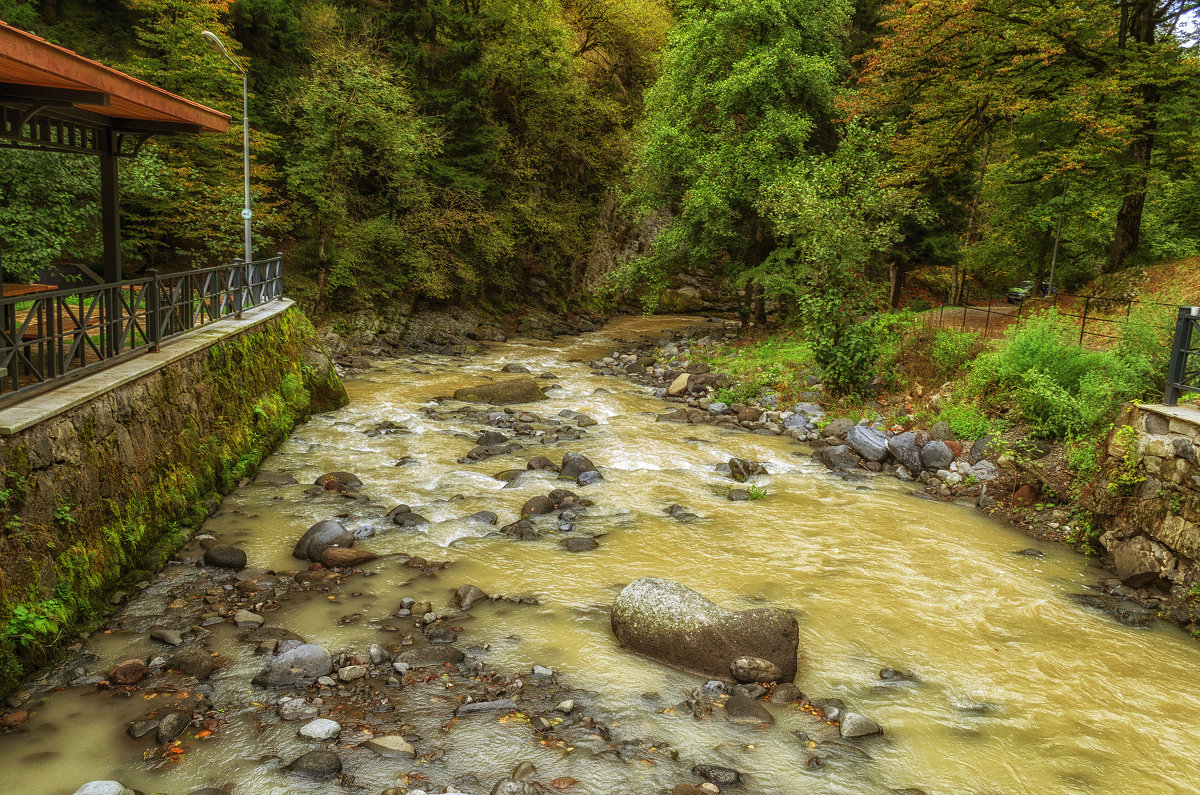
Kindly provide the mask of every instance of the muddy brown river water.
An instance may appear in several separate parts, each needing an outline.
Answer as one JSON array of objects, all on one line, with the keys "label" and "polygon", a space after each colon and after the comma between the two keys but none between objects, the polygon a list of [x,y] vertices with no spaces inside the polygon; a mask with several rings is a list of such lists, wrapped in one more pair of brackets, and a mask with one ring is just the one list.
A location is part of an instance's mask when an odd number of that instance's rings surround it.
[{"label": "muddy brown river water", "polygon": [[[355,788],[295,779],[277,768],[314,745],[295,736],[299,723],[261,719],[276,695],[249,685],[263,662],[228,623],[212,626],[208,647],[233,661],[212,677],[216,706],[232,705],[219,737],[190,749],[185,762],[168,765],[142,759],[145,745],[126,737],[125,724],[146,711],[146,700],[80,686],[48,694],[23,728],[0,738],[0,792],[70,794],[86,780],[113,778],[139,790],[174,794],[233,781],[236,793],[381,792],[408,770],[441,787],[470,772],[481,795],[521,760],[533,761],[543,782],[570,775],[577,793],[666,793],[697,763],[721,764],[744,772],[743,793],[873,793],[913,787],[929,793],[1180,793],[1200,791],[1200,646],[1172,627],[1130,628],[1071,600],[1101,576],[1084,558],[1056,546],[1039,544],[1045,558],[1017,555],[1031,540],[967,508],[920,499],[890,478],[850,482],[831,476],[788,439],[707,426],[654,423],[665,404],[640,385],[595,375],[585,362],[620,347],[612,341],[696,321],[680,318],[622,318],[598,333],[568,340],[501,344],[474,358],[415,357],[387,362],[347,383],[351,405],[300,427],[263,467],[294,476],[298,486],[245,485],[230,496],[203,530],[247,550],[250,566],[295,571],[292,546],[310,524],[342,513],[351,530],[374,526],[392,504],[407,503],[433,523],[413,530],[389,526],[358,545],[380,554],[402,552],[453,563],[437,577],[419,577],[393,557],[363,565],[375,576],[349,578],[341,592],[286,600],[266,618],[332,650],[367,651],[406,595],[444,607],[453,587],[470,582],[491,593],[536,595],[539,606],[484,604],[464,622],[464,639],[490,666],[515,672],[544,665],[590,695],[592,708],[628,737],[654,737],[678,751],[678,764],[622,762],[578,749],[547,747],[495,717],[464,720],[443,737],[420,703],[395,702],[446,755],[432,764],[386,760],[354,766]],[[773,704],[774,726],[754,729],[669,709],[705,681],[618,649],[606,609],[622,586],[642,575],[673,578],[733,610],[765,604],[794,610],[800,621],[800,689],[813,696],[837,697],[885,726],[885,736],[859,743],[870,757],[808,770],[793,731],[812,727],[811,715]],[[458,463],[484,428],[477,422],[429,419],[422,409],[432,398],[491,376],[509,361],[556,375],[548,400],[529,408],[547,418],[568,407],[598,420],[582,440],[526,450],[470,465]],[[550,472],[529,472],[510,488],[492,476],[544,453],[557,460],[566,449],[585,453],[599,465],[605,480],[576,490],[597,504],[577,526],[600,541],[597,550],[572,555],[552,536],[531,543],[487,535],[496,529],[462,517],[487,509],[511,523],[525,500],[561,485]],[[734,456],[767,463],[764,500],[729,502],[713,466]],[[130,657],[164,653],[143,631],[119,630],[86,641],[96,672]],[[318,475],[337,469],[357,474],[369,503],[303,493]],[[165,612],[169,595],[155,584],[122,610],[150,620]],[[878,678],[883,666],[913,671],[920,683],[889,686]],[[701,517],[683,524],[662,511],[677,502]],[[385,420],[410,432],[367,436]]]}]

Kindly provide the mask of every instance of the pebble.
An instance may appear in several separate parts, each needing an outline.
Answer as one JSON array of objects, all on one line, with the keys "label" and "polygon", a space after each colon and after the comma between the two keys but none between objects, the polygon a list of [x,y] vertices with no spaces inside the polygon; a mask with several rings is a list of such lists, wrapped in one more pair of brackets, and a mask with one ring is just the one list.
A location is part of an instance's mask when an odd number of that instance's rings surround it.
[{"label": "pebble", "polygon": [[341,726],[335,721],[325,718],[317,718],[304,725],[299,731],[300,736],[319,741],[324,741],[336,739],[341,734]]},{"label": "pebble", "polygon": [[417,756],[415,748],[402,737],[398,735],[384,735],[364,742],[362,746],[386,758],[413,758]]},{"label": "pebble", "polygon": [[245,609],[239,609],[234,617],[235,625],[240,628],[249,627],[257,628],[263,624],[265,620],[263,616],[257,614]]},{"label": "pebble", "polygon": [[74,795],[134,795],[133,791],[127,788],[119,782],[110,780],[105,780],[101,781],[94,781],[84,784],[75,791]]},{"label": "pebble", "polygon": [[155,627],[150,632],[150,637],[154,639],[172,646],[178,646],[182,644],[183,640],[182,634],[179,631],[160,627]]},{"label": "pebble", "polygon": [[278,712],[281,719],[289,721],[312,718],[316,717],[319,713],[318,707],[309,703],[305,700],[301,698],[289,699],[285,701],[281,700],[278,705]]},{"label": "pebble", "polygon": [[871,719],[858,713],[846,712],[840,722],[840,733],[843,738],[853,738],[883,733],[882,727]]},{"label": "pebble", "polygon": [[568,699],[559,703],[556,707],[556,711],[566,714],[570,714],[573,710],[575,706],[574,700]]},{"label": "pebble", "polygon": [[343,667],[338,670],[338,678],[345,682],[354,681],[363,677],[367,674],[367,667],[364,665],[351,665]]}]

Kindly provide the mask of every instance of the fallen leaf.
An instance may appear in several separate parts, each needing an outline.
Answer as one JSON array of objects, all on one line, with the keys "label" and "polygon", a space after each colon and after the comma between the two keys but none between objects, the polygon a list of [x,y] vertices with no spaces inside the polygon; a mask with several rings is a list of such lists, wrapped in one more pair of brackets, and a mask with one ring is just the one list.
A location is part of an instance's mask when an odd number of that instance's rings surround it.
[{"label": "fallen leaf", "polygon": [[574,787],[579,782],[571,777],[561,777],[554,779],[551,783],[554,788],[560,791],[565,791]]}]

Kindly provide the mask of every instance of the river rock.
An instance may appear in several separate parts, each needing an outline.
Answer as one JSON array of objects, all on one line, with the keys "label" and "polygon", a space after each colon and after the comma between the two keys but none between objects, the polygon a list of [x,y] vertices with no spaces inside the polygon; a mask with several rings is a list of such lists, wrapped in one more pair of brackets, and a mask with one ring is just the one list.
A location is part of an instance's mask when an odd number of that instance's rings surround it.
[{"label": "river rock", "polygon": [[321,554],[321,563],[329,568],[348,568],[377,559],[378,555],[369,551],[358,549],[351,549],[340,547],[327,547]]},{"label": "river rock", "polygon": [[455,400],[470,402],[480,402],[495,405],[505,405],[525,403],[549,399],[532,378],[517,378],[485,383],[458,389],[452,394]]},{"label": "river rock", "polygon": [[553,512],[557,506],[554,500],[547,496],[535,496],[524,503],[521,510],[521,517],[547,514]]},{"label": "river rock", "polygon": [[848,418],[836,418],[827,423],[822,430],[823,435],[841,439],[845,439],[851,428],[856,427],[856,423]]},{"label": "river rock", "polygon": [[295,774],[315,779],[326,779],[342,772],[342,764],[339,758],[334,752],[326,750],[314,750],[302,755],[286,766],[286,770]]},{"label": "river rock", "polygon": [[497,524],[499,516],[495,513],[490,511],[479,511],[467,517],[467,519],[482,522],[493,526]]},{"label": "river rock", "polygon": [[865,460],[875,462],[882,462],[888,455],[888,440],[883,434],[869,427],[857,425],[848,431],[846,438],[847,444]]},{"label": "river rock", "polygon": [[830,469],[844,471],[853,471],[859,469],[860,456],[847,445],[834,445],[817,451],[814,456]]},{"label": "river rock", "polygon": [[198,648],[184,649],[167,659],[167,668],[201,680],[208,678],[213,672],[215,665],[211,655],[203,649]]},{"label": "river rock", "polygon": [[319,708],[302,698],[280,700],[278,707],[278,713],[281,720],[289,721],[315,718],[319,713]]},{"label": "river rock", "polygon": [[887,440],[887,447],[892,456],[911,473],[919,473],[923,468],[920,455],[920,448],[917,444],[916,434],[910,431],[902,433]]},{"label": "river rock", "polygon": [[586,486],[604,479],[598,470],[589,470],[580,474],[576,479],[578,484],[582,486]]},{"label": "river rock", "polygon": [[754,476],[768,473],[765,467],[762,463],[736,458],[731,458],[728,464],[730,472],[730,477],[737,482],[743,482]]},{"label": "river rock", "polygon": [[853,738],[883,733],[882,727],[870,718],[854,712],[846,712],[840,718],[840,735],[844,738]]},{"label": "river rock", "polygon": [[536,456],[531,458],[527,465],[527,470],[547,470],[556,472],[560,472],[560,467],[548,458],[544,456]]},{"label": "river rock", "polygon": [[400,735],[383,735],[371,739],[362,744],[362,746],[386,758],[413,758],[417,756],[415,748]]},{"label": "river rock", "polygon": [[530,518],[524,518],[501,528],[500,533],[515,539],[523,541],[528,541],[537,540],[538,534],[536,526]]},{"label": "river rock", "polygon": [[599,544],[593,538],[583,537],[572,537],[560,541],[560,545],[568,551],[573,553],[590,551],[598,548]]},{"label": "river rock", "polygon": [[302,644],[277,656],[252,680],[252,684],[262,687],[287,687],[309,682],[319,677],[330,674],[333,669],[332,658],[328,651],[316,644]]},{"label": "river rock", "polygon": [[955,435],[946,421],[937,421],[930,427],[929,434],[931,439],[941,441],[955,441]]},{"label": "river rock", "polygon": [[730,664],[730,672],[735,680],[742,683],[757,682],[780,682],[782,678],[782,673],[777,665],[767,660],[756,657],[739,657]]},{"label": "river rock", "polygon": [[341,726],[335,721],[325,718],[317,718],[304,725],[298,732],[299,736],[318,741],[326,741],[335,739],[341,734]]},{"label": "river rock", "polygon": [[400,653],[396,661],[406,664],[412,668],[418,668],[443,665],[447,663],[455,664],[460,663],[465,659],[465,654],[459,649],[451,645],[429,645],[406,650]]},{"label": "river rock", "polygon": [[182,633],[177,630],[161,627],[156,627],[151,629],[150,634],[150,638],[171,646],[178,646],[182,644],[183,640]]},{"label": "river rock", "polygon": [[940,469],[948,469],[950,464],[954,462],[954,454],[944,441],[936,440],[930,440],[921,450],[921,461],[924,469],[931,471],[936,471]]},{"label": "river rock", "polygon": [[204,789],[194,790],[186,794],[188,795],[230,795],[228,791],[220,788],[202,788]]},{"label": "river rock", "polygon": [[190,713],[181,711],[171,711],[161,718],[157,727],[155,741],[158,745],[163,745],[174,740],[187,728],[191,721]]},{"label": "river rock", "polygon": [[1142,587],[1157,580],[1165,574],[1175,568],[1176,558],[1171,552],[1158,543],[1144,536],[1137,536],[1120,543],[1113,550],[1113,562],[1118,578],[1126,585],[1133,587]]},{"label": "river rock", "polygon": [[595,464],[587,457],[581,454],[574,452],[566,452],[563,457],[560,473],[563,477],[570,478],[577,478],[585,472],[597,470]]},{"label": "river rock", "polygon": [[618,641],[626,648],[681,668],[729,679],[731,664],[740,657],[762,658],[777,666],[782,680],[793,680],[797,669],[798,627],[795,617],[786,611],[770,608],[758,608],[737,612],[728,611],[695,592],[675,582],[656,578],[641,578],[622,589],[612,606],[611,624]]},{"label": "river rock", "polygon": [[755,725],[763,723],[774,723],[774,718],[760,702],[743,696],[733,696],[724,704],[728,720],[732,723],[747,725]]},{"label": "river rock", "polygon": [[239,609],[236,613],[234,619],[235,625],[240,628],[256,628],[262,625],[265,621],[264,617],[245,609]]},{"label": "river rock", "polygon": [[778,704],[789,704],[796,701],[802,697],[802,694],[797,686],[792,683],[781,683],[775,687],[770,696],[770,702]]},{"label": "river rock", "polygon": [[984,436],[974,442],[969,449],[967,459],[969,463],[973,465],[979,462],[996,451],[990,436]]},{"label": "river rock", "polygon": [[993,462],[983,459],[975,463],[967,472],[968,475],[974,477],[978,480],[984,482],[989,482],[996,479],[999,475],[999,469]]},{"label": "river rock", "polygon": [[134,791],[126,787],[119,782],[110,780],[102,780],[85,783],[74,792],[74,795],[135,795]]},{"label": "river rock", "polygon": [[132,738],[139,739],[153,731],[156,730],[160,721],[155,718],[131,721],[127,726],[126,733]]},{"label": "river rock", "polygon": [[459,705],[455,710],[455,715],[460,717],[475,714],[502,712],[510,712],[517,709],[517,705],[513,700],[505,698],[488,701],[477,701]]},{"label": "river rock", "polygon": [[741,774],[733,769],[712,765],[696,765],[691,768],[692,773],[718,786],[735,786],[741,783]]},{"label": "river rock", "polygon": [[464,610],[468,610],[475,604],[481,601],[489,600],[489,596],[481,589],[474,585],[466,584],[459,587],[452,598],[450,603],[452,607]]},{"label": "river rock", "polygon": [[363,485],[360,479],[351,473],[343,472],[331,472],[320,476],[315,480],[314,484],[327,490],[336,491],[355,491]]},{"label": "river rock", "polygon": [[354,545],[354,537],[340,522],[332,520],[325,520],[312,525],[299,540],[294,548],[292,555],[299,559],[319,562],[325,549],[332,546],[348,548]]},{"label": "river rock", "polygon": [[237,569],[243,569],[246,565],[248,559],[243,549],[231,546],[219,545],[208,548],[204,554],[204,561],[206,565],[222,568]]},{"label": "river rock", "polygon": [[349,682],[354,681],[363,677],[367,674],[368,670],[367,666],[363,665],[350,665],[339,668],[338,673],[338,679],[345,682]]},{"label": "river rock", "polygon": [[681,396],[686,392],[690,378],[690,374],[684,373],[677,376],[667,388],[667,392],[668,396],[675,397]]},{"label": "river rock", "polygon": [[142,680],[148,672],[148,667],[142,659],[130,659],[120,663],[107,673],[108,680],[111,684],[121,686],[133,686]]}]

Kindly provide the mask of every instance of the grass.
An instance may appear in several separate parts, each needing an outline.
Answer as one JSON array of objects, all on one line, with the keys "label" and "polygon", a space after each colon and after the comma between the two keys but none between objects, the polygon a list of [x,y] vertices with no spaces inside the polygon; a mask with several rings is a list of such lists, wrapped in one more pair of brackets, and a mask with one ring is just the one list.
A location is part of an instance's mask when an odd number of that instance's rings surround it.
[{"label": "grass", "polygon": [[704,359],[713,369],[731,375],[738,383],[737,387],[721,389],[714,394],[714,398],[723,402],[742,402],[755,399],[765,391],[772,391],[780,395],[782,401],[790,401],[809,388],[808,377],[811,371],[812,359],[811,351],[797,332],[781,332],[757,339],[743,340],[718,346]]}]

